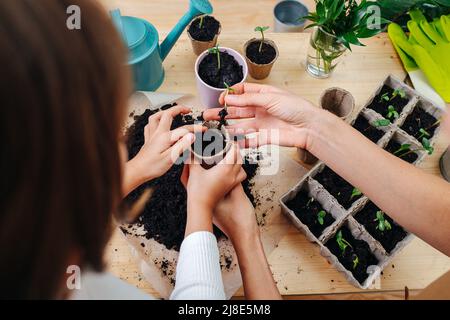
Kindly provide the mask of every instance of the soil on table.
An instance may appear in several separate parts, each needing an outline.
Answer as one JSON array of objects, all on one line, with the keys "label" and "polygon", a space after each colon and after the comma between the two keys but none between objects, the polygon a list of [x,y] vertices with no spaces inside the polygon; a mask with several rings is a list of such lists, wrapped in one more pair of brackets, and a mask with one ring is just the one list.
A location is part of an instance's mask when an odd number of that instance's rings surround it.
[{"label": "soil on table", "polygon": [[329,168],[325,167],[323,171],[315,176],[314,179],[320,183],[332,196],[336,198],[339,203],[346,209],[349,209],[353,203],[362,197],[362,195],[354,196],[352,197],[353,192],[355,189],[354,187]]},{"label": "soil on table", "polygon": [[[372,253],[368,244],[364,241],[355,239],[348,228],[349,227],[344,226],[340,229],[342,233],[342,238],[351,244],[342,252],[336,240],[336,236],[329,239],[325,245],[338,259],[345,268],[351,272],[359,283],[363,284],[368,277],[367,268],[372,265],[376,265],[380,262]],[[358,262],[355,267],[354,261],[357,257]]]},{"label": "soil on table", "polygon": [[200,62],[198,73],[201,79],[207,84],[213,87],[222,89],[226,88],[225,83],[227,83],[230,87],[242,81],[244,76],[243,73],[243,67],[238,63],[234,57],[226,52],[220,51],[220,62],[221,66],[218,70],[218,63],[217,54],[213,53],[208,53],[204,59]]},{"label": "soil on table", "polygon": [[224,150],[226,146],[226,142],[225,137],[220,130],[216,129],[208,129],[205,133],[201,132],[195,132],[196,140],[192,145],[192,149],[194,150],[196,154],[201,155],[204,157],[210,157],[214,156],[218,154]]},{"label": "soil on table", "polygon": [[430,114],[421,108],[416,106],[413,111],[406,119],[404,123],[401,127],[404,131],[418,139],[421,136],[420,129],[426,130],[430,135],[425,137],[429,139],[433,137],[438,125],[438,120]]},{"label": "soil on table", "polygon": [[384,248],[389,254],[395,247],[395,246],[407,236],[407,234],[403,228],[394,222],[392,218],[385,214],[384,215],[385,220],[388,221],[392,228],[388,230],[381,231],[377,228],[378,224],[376,213],[381,210],[373,203],[369,202],[362,210],[355,215],[355,219],[364,226],[367,231],[378,241],[379,241]]},{"label": "soil on table", "polygon": [[254,63],[262,65],[271,63],[276,57],[276,52],[275,48],[271,45],[267,43],[263,43],[261,51],[259,51],[261,41],[254,41],[247,46],[246,53],[247,57]]},{"label": "soil on table", "polygon": [[[326,212],[319,203],[318,201],[308,195],[307,191],[302,190],[292,199],[286,203],[287,207],[291,209],[303,224],[307,225],[311,232],[318,238],[322,235],[323,231],[335,221],[335,220],[330,213]],[[322,211],[327,213],[323,219],[323,224],[320,224],[318,217],[318,213]]]},{"label": "soil on table", "polygon": [[371,125],[367,119],[363,116],[362,115],[357,118],[357,119],[354,124],[353,127],[360,132],[367,138],[373,142],[376,143],[383,137],[384,133],[383,131]]},{"label": "soil on table", "polygon": [[189,27],[188,31],[192,38],[198,41],[203,41],[207,42],[212,41],[219,31],[220,27],[220,23],[214,17],[210,16],[204,16],[202,25],[200,28],[200,23],[201,19],[200,17],[194,20]]},{"label": "soil on table", "polygon": [[[407,97],[402,98],[399,94],[392,98],[393,92],[394,94],[394,90],[386,85],[385,84],[379,94],[375,97],[373,102],[367,107],[374,110],[380,114],[387,119],[388,110],[389,106],[393,106],[400,116],[400,114],[409,101]],[[390,100],[386,102],[382,97],[387,94]],[[391,119],[392,123],[395,119]]]},{"label": "soil on table", "polygon": [[[130,206],[138,200],[145,190],[152,188],[153,192],[141,215],[136,222],[139,225],[143,225],[145,230],[147,239],[153,239],[162,244],[168,249],[174,249],[178,251],[184,238],[187,214],[187,194],[185,189],[180,180],[183,169],[183,165],[174,165],[167,173],[160,177],[142,185],[128,195],[124,202]],[[135,123],[131,126],[127,132],[127,147],[129,154],[129,159],[134,158],[144,144],[144,128],[148,123],[149,116],[160,110],[147,110],[140,116],[135,117]],[[248,159],[244,159],[243,169],[247,172],[247,179],[242,183],[246,194],[250,199],[253,205],[255,205],[255,200],[251,190],[253,186],[252,178],[256,175],[257,170],[259,166],[258,163],[249,163]],[[179,115],[174,118],[171,128],[172,130],[181,126],[194,123],[194,118],[190,115],[183,116]],[[219,238],[224,236],[220,230],[215,228],[214,233]],[[164,110],[168,109],[175,105],[166,105],[160,109]]]},{"label": "soil on table", "polygon": [[[418,155],[416,152],[412,152],[404,155],[405,156],[401,156],[406,152],[402,152],[398,154],[394,154],[401,146],[401,144],[396,141],[392,139],[388,144],[385,149],[385,150],[394,155],[412,164],[413,163],[418,159]],[[413,149],[416,147],[412,144],[411,149]]]}]

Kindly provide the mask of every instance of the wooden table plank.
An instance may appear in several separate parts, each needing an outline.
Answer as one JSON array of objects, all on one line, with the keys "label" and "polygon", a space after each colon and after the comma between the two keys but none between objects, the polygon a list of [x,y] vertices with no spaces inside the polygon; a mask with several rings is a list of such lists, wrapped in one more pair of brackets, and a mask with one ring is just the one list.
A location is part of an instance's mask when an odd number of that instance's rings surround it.
[{"label": "wooden table plank", "polygon": [[[366,41],[367,48],[355,48],[353,53],[347,55],[332,77],[326,80],[312,79],[304,70],[304,62],[308,45],[309,34],[270,34],[269,37],[279,44],[280,56],[270,77],[262,82],[287,89],[316,103],[321,92],[328,87],[337,86],[347,89],[355,96],[358,108],[362,106],[378,85],[388,74],[392,74],[403,80],[406,75],[386,35],[382,35]],[[333,294],[343,293],[352,294],[361,291],[347,283],[343,276],[330,266],[320,254],[317,246],[310,243],[292,226],[277,248],[268,258],[281,293],[285,295]],[[421,289],[450,269],[450,259],[429,246],[419,239],[413,240],[385,271],[375,292],[401,291],[406,285],[411,289]],[[164,92],[178,92],[195,94],[196,90],[193,66],[196,58],[192,53],[188,39],[184,33],[164,64],[166,69],[166,79],[159,91]],[[120,234],[116,233],[108,247],[107,260],[111,272],[150,293],[155,294],[150,285],[143,280],[126,244]],[[441,137],[437,144],[436,153],[422,164],[422,168],[432,174],[439,174],[438,161],[440,155],[449,141]],[[252,34],[233,34],[227,33],[220,36],[220,44],[240,50],[245,42]],[[295,158],[295,150],[286,148],[286,152]],[[241,289],[236,296],[243,296]]]}]

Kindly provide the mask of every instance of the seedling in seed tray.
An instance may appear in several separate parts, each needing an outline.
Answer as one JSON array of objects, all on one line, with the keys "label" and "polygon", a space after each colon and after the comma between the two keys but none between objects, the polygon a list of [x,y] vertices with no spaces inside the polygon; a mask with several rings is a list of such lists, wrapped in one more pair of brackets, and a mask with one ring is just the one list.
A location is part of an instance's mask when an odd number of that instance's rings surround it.
[{"label": "seedling in seed tray", "polygon": [[429,133],[424,129],[422,128],[419,130],[420,136],[418,137],[419,141],[420,139],[425,137],[427,138],[431,136],[430,133]]},{"label": "seedling in seed tray", "polygon": [[341,252],[343,256],[347,247],[348,247],[352,248],[351,244],[346,240],[342,237],[342,231],[339,231],[336,235],[336,241],[341,251]]},{"label": "seedling in seed tray", "polygon": [[261,40],[259,48],[259,53],[261,53],[263,44],[265,39],[264,32],[268,30],[270,28],[267,26],[258,26],[255,28],[255,32],[260,32],[262,37]]},{"label": "seedling in seed tray", "polygon": [[208,50],[209,53],[212,54],[216,54],[217,56],[217,67],[219,71],[221,68],[221,64],[220,51],[218,43],[216,46],[209,49]]},{"label": "seedling in seed tray", "polygon": [[389,95],[387,92],[383,94],[380,98],[380,102],[386,101],[386,102],[390,101]]},{"label": "seedling in seed tray", "polygon": [[357,269],[355,268],[357,267],[359,263],[359,259],[357,255],[356,254],[353,260],[352,259],[353,265],[353,269]]},{"label": "seedling in seed tray", "polygon": [[386,230],[388,231],[392,229],[392,227],[388,220],[387,221],[384,217],[384,212],[380,210],[376,212],[376,218],[377,219],[373,220],[378,222],[376,229],[382,232],[383,232]]},{"label": "seedling in seed tray", "polygon": [[395,106],[390,105],[388,108],[388,112],[387,117],[389,119],[395,119],[399,117],[399,114],[394,107]]},{"label": "seedling in seed tray", "polygon": [[400,96],[403,100],[406,96],[406,91],[401,88],[397,88],[399,89],[395,89],[392,95],[392,99],[393,99],[398,96]]},{"label": "seedling in seed tray", "polygon": [[354,198],[359,196],[363,194],[362,193],[359,189],[355,188],[352,191],[352,193],[350,199],[350,200],[354,199]]},{"label": "seedling in seed tray", "polygon": [[322,210],[318,212],[317,216],[317,220],[320,225],[323,225],[324,223],[324,219],[327,213],[323,210]]},{"label": "seedling in seed tray", "polygon": [[432,155],[434,151],[434,149],[431,145],[430,140],[427,138],[423,137],[422,140],[422,146],[424,149],[428,154],[428,155]]},{"label": "seedling in seed tray", "polygon": [[373,125],[376,127],[385,127],[390,125],[391,123],[391,121],[387,119],[379,119],[375,121],[374,120]]}]

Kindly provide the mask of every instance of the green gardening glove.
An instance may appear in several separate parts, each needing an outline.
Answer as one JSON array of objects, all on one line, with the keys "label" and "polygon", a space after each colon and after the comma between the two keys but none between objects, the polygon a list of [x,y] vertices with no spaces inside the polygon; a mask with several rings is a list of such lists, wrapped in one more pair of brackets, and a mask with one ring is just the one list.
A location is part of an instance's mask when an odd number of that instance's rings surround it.
[{"label": "green gardening glove", "polygon": [[406,36],[401,27],[395,24],[391,24],[388,29],[389,34],[396,48],[406,56],[412,58],[419,68],[423,71],[431,85],[436,91],[446,102],[450,102],[450,18],[446,16],[442,16],[439,20],[436,20],[432,23],[428,23],[421,13],[415,12],[411,12],[412,20],[408,22],[408,28],[410,31],[410,38]]}]

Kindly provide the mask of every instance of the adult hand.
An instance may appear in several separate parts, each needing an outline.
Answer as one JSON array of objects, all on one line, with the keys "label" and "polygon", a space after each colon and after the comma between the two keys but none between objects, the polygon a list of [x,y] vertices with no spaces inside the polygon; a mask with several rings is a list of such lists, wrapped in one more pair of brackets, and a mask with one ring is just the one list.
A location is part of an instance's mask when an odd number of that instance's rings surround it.
[{"label": "adult hand", "polygon": [[[255,147],[266,144],[278,144],[284,146],[301,148],[306,149],[310,142],[310,135],[313,131],[314,122],[319,120],[323,121],[323,117],[327,112],[315,107],[312,103],[286,91],[271,86],[247,83],[244,83],[235,85],[233,94],[222,94],[220,98],[220,103],[229,105],[227,110],[229,114],[226,119],[248,119],[245,121],[240,121],[228,127],[231,133],[238,134],[246,134],[253,131],[258,133],[255,138],[245,140],[245,147]],[[218,113],[220,109],[210,109],[204,112],[205,120],[215,120],[219,119]],[[279,138],[269,130],[278,130]]]}]

